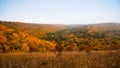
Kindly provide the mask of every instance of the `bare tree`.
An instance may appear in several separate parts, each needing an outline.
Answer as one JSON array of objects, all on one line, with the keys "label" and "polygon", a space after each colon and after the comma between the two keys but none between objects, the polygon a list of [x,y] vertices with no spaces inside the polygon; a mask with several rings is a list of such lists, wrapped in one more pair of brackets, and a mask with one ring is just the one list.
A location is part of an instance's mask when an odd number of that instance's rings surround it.
[{"label": "bare tree", "polygon": [[60,45],[62,44],[58,42],[56,45],[56,51],[58,52],[57,56],[61,56],[62,54],[63,46]]},{"label": "bare tree", "polygon": [[87,46],[85,48],[85,52],[89,54],[91,52],[91,48]]},{"label": "bare tree", "polygon": [[79,46],[79,52],[81,52],[85,49],[84,46]]}]

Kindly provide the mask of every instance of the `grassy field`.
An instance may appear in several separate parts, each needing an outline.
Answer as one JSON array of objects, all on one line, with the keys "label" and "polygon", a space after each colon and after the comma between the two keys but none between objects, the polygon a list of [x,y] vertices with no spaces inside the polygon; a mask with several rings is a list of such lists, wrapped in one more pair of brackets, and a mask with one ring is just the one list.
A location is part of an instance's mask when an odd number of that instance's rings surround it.
[{"label": "grassy field", "polygon": [[120,51],[92,51],[92,52],[88,54],[84,52],[79,52],[73,51],[75,52],[64,52],[63,51],[62,56],[57,56],[56,53],[52,52],[46,52],[40,53],[42,52],[28,53],[1,53],[0,56],[0,68],[120,68]]}]

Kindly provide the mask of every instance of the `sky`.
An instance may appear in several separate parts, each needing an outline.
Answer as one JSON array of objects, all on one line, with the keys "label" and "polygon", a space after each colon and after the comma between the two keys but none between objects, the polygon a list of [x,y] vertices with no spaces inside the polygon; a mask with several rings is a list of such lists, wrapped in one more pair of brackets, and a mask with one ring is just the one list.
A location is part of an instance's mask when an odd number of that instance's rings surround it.
[{"label": "sky", "polygon": [[115,22],[120,23],[120,0],[0,0],[0,20],[3,21],[14,21],[30,23],[34,23],[49,24],[89,24],[98,23]]}]

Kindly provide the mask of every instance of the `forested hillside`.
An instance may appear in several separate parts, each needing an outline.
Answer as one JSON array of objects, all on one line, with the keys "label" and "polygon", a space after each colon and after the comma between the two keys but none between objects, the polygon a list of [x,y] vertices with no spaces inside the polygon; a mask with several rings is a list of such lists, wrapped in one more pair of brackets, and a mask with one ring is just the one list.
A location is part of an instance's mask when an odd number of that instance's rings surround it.
[{"label": "forested hillside", "polygon": [[44,36],[46,32],[53,32],[59,30],[65,29],[66,27],[67,26],[59,25],[55,25],[39,24],[34,24],[26,23],[14,22],[10,22],[0,21],[0,52],[24,52],[39,51],[48,51],[55,50],[55,42],[46,41],[46,40],[40,38]]},{"label": "forested hillside", "polygon": [[0,21],[0,24],[2,24],[17,31],[22,31],[27,32],[27,33],[36,37],[39,38],[43,36],[48,32],[52,32],[60,30],[66,29],[67,27],[63,25],[53,24],[36,24],[30,23],[16,22],[12,22]]},{"label": "forested hillside", "polygon": [[63,50],[67,51],[80,50],[78,51],[87,50],[116,50],[120,49],[120,24],[118,23],[108,23],[100,24],[82,25],[76,25],[78,26],[72,25],[66,25],[48,24],[34,24],[26,23],[16,22],[12,22],[0,21],[0,52],[28,52],[39,51],[43,52],[44,51],[55,51],[56,45],[63,47],[62,51]]},{"label": "forested hillside", "polygon": [[73,25],[75,26],[70,25],[68,29],[63,30],[55,32],[49,33],[47,33],[45,38],[46,40],[60,42],[63,47],[66,47],[63,49],[68,50],[85,50],[83,49],[90,50],[111,50],[111,49],[113,50],[120,49],[120,24],[118,23],[104,23],[102,24],[98,24],[82,25]]}]

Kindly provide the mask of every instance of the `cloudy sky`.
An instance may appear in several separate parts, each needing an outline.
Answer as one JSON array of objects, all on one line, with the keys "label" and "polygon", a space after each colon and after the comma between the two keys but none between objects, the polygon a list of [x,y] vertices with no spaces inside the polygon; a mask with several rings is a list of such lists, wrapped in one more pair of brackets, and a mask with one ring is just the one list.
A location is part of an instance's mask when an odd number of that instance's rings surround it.
[{"label": "cloudy sky", "polygon": [[120,0],[0,0],[0,20],[5,21],[11,21],[28,22],[37,23],[54,24],[84,24],[99,23],[112,22],[116,22],[120,23]]}]

